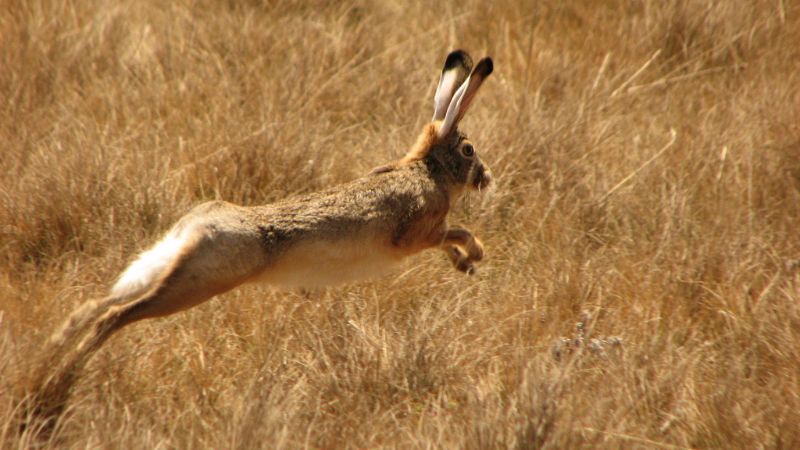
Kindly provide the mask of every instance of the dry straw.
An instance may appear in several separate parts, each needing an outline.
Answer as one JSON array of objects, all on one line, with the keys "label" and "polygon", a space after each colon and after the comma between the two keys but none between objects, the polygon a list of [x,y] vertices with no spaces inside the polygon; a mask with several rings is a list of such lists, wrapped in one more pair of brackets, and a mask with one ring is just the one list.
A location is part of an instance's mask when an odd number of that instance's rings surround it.
[{"label": "dry straw", "polygon": [[[453,47],[493,56],[497,68],[462,125],[494,175],[495,188],[470,197],[469,214],[456,204],[453,219],[481,232],[487,254],[477,275],[465,281],[440,254],[421,255],[381,280],[325,290],[275,292],[258,286],[237,290],[184,313],[125,329],[97,353],[72,391],[72,402],[45,448],[621,448],[800,448],[800,319],[799,296],[800,211],[800,8],[786,1],[444,2],[251,2],[116,0],[74,2],[7,0],[0,13],[0,448],[30,448],[35,430],[17,433],[17,407],[43,344],[70,310],[103,294],[125,265],[195,204],[216,199],[252,206],[350,181],[404,154],[429,116],[439,60]],[[572,340],[583,310],[592,312],[582,350],[554,359],[551,346],[561,337]],[[618,353],[602,339],[621,338]],[[592,353],[592,338],[606,352]]]}]

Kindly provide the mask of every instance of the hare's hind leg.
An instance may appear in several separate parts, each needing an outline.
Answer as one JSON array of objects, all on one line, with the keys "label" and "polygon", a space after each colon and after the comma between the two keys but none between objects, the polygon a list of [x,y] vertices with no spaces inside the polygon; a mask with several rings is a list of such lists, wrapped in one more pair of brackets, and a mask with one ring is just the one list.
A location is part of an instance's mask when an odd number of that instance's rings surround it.
[{"label": "hare's hind leg", "polygon": [[95,306],[91,314],[92,319],[83,322],[82,339],[72,348],[59,347],[63,354],[56,355],[61,362],[55,368],[51,367],[49,371],[44,370],[34,389],[35,414],[41,418],[49,419],[58,417],[61,412],[79,372],[92,355],[99,349],[101,345],[117,331],[130,323],[147,318],[165,316],[189,308],[233,287],[236,283],[225,285],[209,285],[193,280],[191,276],[180,271],[178,267],[162,284],[140,297],[121,304],[113,299],[108,299]]},{"label": "hare's hind leg", "polygon": [[51,427],[62,413],[72,387],[84,365],[103,343],[119,329],[137,320],[168,315],[197,305],[236,286],[245,280],[249,272],[246,265],[236,264],[223,240],[223,244],[200,234],[190,245],[182,248],[174,263],[169,266],[164,274],[155,275],[155,284],[140,296],[128,298],[111,297],[99,302],[94,302],[79,310],[67,323],[64,330],[56,335],[51,346],[54,350],[46,354],[55,357],[50,361],[41,361],[44,365],[34,381],[28,412],[47,428]]},{"label": "hare's hind leg", "polygon": [[126,300],[115,295],[99,300],[88,301],[73,312],[58,331],[52,335],[39,357],[30,379],[30,383],[25,386],[29,395],[25,398],[20,425],[21,431],[31,426],[39,437],[49,434],[63,410],[74,382],[89,355],[81,350],[79,343],[84,341],[83,337],[90,331],[92,325],[112,306]]},{"label": "hare's hind leg", "polygon": [[190,308],[234,287],[239,283],[232,283],[226,285],[208,284],[196,279],[192,276],[180,270],[180,265],[162,284],[141,297],[124,304],[111,306],[106,312],[93,323],[89,331],[78,346],[76,353],[80,355],[92,353],[116,331],[133,322],[144,319],[169,315]]},{"label": "hare's hind leg", "polygon": [[[168,304],[179,291],[174,289],[162,289],[147,294],[139,298],[124,304],[113,304],[109,301],[104,301],[102,305],[97,305],[92,313],[94,321],[82,325],[89,327],[83,331],[81,341],[72,349],[59,344],[60,354],[52,354],[53,359],[42,363],[47,365],[41,369],[33,385],[28,413],[40,423],[43,430],[49,431],[63,412],[73,386],[85,364],[101,345],[119,329],[130,323],[143,318],[169,314],[177,309]],[[185,292],[190,297],[182,299],[181,305],[186,305],[187,300],[196,304],[214,295],[212,291]],[[24,419],[23,428],[29,423],[31,419]]]}]

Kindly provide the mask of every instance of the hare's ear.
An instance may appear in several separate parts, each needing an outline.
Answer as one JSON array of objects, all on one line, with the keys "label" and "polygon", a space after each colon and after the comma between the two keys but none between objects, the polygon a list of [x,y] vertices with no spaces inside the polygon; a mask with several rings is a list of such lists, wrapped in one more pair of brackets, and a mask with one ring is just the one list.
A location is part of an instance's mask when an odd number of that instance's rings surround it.
[{"label": "hare's ear", "polygon": [[482,83],[493,72],[493,63],[491,58],[487,57],[480,60],[464,83],[458,89],[452,97],[442,124],[437,133],[440,138],[447,136],[451,131],[455,129],[462,118],[468,109]]},{"label": "hare's ear", "polygon": [[472,61],[469,55],[465,52],[461,50],[455,50],[447,55],[437,89],[434,98],[434,110],[433,121],[440,120],[444,118],[452,97],[457,88],[464,82],[472,67]]}]

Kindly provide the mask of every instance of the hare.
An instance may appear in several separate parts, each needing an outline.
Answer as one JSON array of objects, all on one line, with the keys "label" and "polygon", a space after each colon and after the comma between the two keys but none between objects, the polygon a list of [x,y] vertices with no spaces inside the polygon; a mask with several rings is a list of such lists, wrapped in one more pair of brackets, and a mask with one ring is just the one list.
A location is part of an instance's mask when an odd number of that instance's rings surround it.
[{"label": "hare", "polygon": [[243,207],[220,201],[201,204],[182,217],[153,248],[144,252],[124,271],[105,299],[87,303],[74,312],[50,341],[31,390],[28,414],[51,424],[60,416],[78,372],[94,351],[116,331],[135,321],[172,314],[196,305],[246,282],[264,282],[281,287],[330,285],[381,275],[407,256],[432,248],[442,249],[456,269],[469,275],[475,272],[474,264],[484,258],[483,244],[466,228],[447,226],[447,215],[451,204],[467,190],[485,189],[491,181],[490,169],[479,158],[472,143],[457,128],[483,81],[493,72],[492,59],[484,57],[472,70],[472,60],[460,49],[447,55],[435,95],[433,121],[425,126],[415,143],[403,158],[375,169],[365,177],[315,193],[298,196],[265,206]]}]

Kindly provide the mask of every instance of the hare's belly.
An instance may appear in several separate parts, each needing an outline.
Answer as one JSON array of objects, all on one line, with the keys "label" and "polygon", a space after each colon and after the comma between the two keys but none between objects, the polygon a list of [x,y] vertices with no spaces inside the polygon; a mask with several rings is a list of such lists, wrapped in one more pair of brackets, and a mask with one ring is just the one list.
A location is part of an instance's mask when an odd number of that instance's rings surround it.
[{"label": "hare's belly", "polygon": [[323,242],[301,244],[289,250],[277,260],[268,265],[258,278],[258,282],[265,282],[277,287],[320,287],[376,278],[391,272],[400,262],[400,256],[390,248],[379,243],[351,242]]}]

